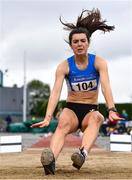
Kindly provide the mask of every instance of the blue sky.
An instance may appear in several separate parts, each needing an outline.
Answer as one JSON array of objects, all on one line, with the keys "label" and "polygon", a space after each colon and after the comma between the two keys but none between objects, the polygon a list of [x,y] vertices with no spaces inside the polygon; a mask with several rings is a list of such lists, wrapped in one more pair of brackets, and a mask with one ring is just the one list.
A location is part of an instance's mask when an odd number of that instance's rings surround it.
[{"label": "blue sky", "polygon": [[[26,53],[27,75],[27,81],[34,79],[39,79],[53,86],[55,69],[58,64],[72,54],[72,52],[64,40],[68,38],[68,33],[64,31],[59,19],[60,15],[68,22],[74,22],[83,9],[99,8],[103,18],[107,20],[109,25],[115,25],[115,31],[104,34],[100,32],[93,34],[89,51],[98,54],[108,61],[111,84],[115,101],[118,102],[128,102],[132,101],[132,81],[130,77],[132,77],[131,69],[132,69],[132,37],[131,33],[132,25],[132,0],[106,0],[66,0],[68,1],[60,0],[61,1],[53,0],[0,0],[0,69],[3,71],[8,68],[8,73],[4,77],[4,83],[7,87],[17,83],[20,87],[23,83],[23,62],[24,50]],[[66,86],[64,85],[61,98],[66,99]],[[99,102],[105,101],[100,93]]]}]

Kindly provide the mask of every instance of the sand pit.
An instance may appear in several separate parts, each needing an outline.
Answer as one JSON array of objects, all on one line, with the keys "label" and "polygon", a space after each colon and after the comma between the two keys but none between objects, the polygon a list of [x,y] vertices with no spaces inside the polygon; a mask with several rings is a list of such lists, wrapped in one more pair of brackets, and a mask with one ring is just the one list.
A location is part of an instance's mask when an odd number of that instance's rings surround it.
[{"label": "sand pit", "polygon": [[43,148],[36,148],[38,147],[33,148],[29,148],[20,153],[6,153],[0,154],[0,179],[113,179],[132,179],[132,153],[116,152],[110,152],[100,148],[94,146],[88,158],[83,166],[79,171],[72,167],[72,163],[70,158],[72,153],[77,149],[74,147],[64,147],[64,148],[59,157],[56,163],[56,173],[55,175],[45,176],[43,172],[43,169],[40,162],[40,158],[41,152]]}]

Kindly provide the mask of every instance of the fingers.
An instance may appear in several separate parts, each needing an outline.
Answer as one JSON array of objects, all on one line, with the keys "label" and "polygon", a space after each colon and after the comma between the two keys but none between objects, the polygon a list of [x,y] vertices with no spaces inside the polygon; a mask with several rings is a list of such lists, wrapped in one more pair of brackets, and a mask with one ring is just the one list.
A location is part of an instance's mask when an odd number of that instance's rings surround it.
[{"label": "fingers", "polygon": [[45,127],[49,125],[49,122],[47,121],[41,121],[43,122],[36,123],[31,125],[30,127],[33,128],[37,128],[35,127],[41,128]]},{"label": "fingers", "polygon": [[32,128],[38,127],[42,127],[46,124],[44,122],[41,122],[37,123],[31,125]]},{"label": "fingers", "polygon": [[109,120],[113,122],[115,120],[109,116]]},{"label": "fingers", "polygon": [[120,117],[120,115],[116,113],[113,117],[115,120],[120,120],[124,118]]},{"label": "fingers", "polygon": [[39,126],[41,128],[47,126],[46,124],[43,124]]},{"label": "fingers", "polygon": [[42,124],[38,123],[34,123],[36,124],[33,124],[29,127],[33,128],[38,127]]},{"label": "fingers", "polygon": [[109,120],[111,121],[115,121],[118,120],[116,121],[121,120],[124,118],[120,117],[120,115],[119,114],[115,112],[111,112],[109,115]]}]

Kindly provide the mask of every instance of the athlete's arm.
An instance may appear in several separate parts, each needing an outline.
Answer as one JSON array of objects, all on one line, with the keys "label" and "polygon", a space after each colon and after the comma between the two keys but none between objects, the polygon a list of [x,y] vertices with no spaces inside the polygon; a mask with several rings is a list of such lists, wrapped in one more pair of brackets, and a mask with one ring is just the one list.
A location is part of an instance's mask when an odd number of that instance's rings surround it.
[{"label": "athlete's arm", "polygon": [[[100,57],[96,56],[98,57],[96,57],[95,66],[98,71],[100,75],[100,80],[102,92],[106,102],[108,109],[113,108],[115,108],[112,92],[109,79],[108,70],[107,64],[105,60]],[[117,113],[113,111],[109,111],[109,118],[111,121],[116,120],[122,119],[117,115]]]},{"label": "athlete's arm", "polygon": [[53,113],[59,100],[63,84],[64,79],[66,74],[67,74],[67,64],[65,63],[67,63],[65,60],[64,62],[60,64],[57,68],[55,77],[55,81],[54,84],[53,89],[49,98],[49,100],[47,108],[46,115],[43,121],[32,125],[31,127],[43,127],[48,126],[52,118]]}]

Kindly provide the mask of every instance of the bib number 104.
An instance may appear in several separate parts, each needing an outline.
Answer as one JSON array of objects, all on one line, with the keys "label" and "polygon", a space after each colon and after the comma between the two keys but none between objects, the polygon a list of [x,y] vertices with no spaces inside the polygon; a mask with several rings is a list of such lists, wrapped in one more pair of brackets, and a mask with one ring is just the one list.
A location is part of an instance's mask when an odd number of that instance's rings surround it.
[{"label": "bib number 104", "polygon": [[76,83],[73,85],[73,89],[76,91],[87,91],[92,89],[96,87],[96,80],[94,80],[92,81],[84,82],[80,83]]}]

